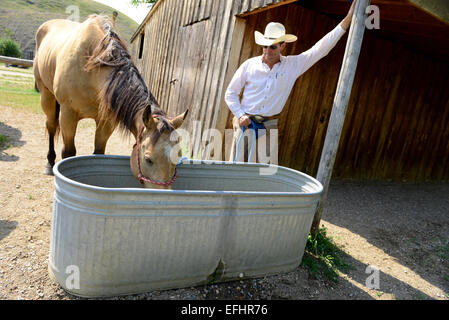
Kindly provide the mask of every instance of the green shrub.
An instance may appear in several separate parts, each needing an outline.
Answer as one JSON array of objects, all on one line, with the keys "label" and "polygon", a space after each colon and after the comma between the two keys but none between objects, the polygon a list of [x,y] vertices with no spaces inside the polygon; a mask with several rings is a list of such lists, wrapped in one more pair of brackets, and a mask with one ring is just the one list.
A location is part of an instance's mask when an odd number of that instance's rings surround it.
[{"label": "green shrub", "polygon": [[327,230],[324,228],[320,228],[316,236],[308,235],[306,246],[302,262],[302,265],[307,267],[309,270],[309,274],[318,279],[324,274],[328,279],[337,282],[339,275],[339,271],[347,272],[354,267],[347,263],[342,258],[347,255],[335,244],[331,237],[327,236]]},{"label": "green shrub", "polygon": [[0,55],[18,58],[21,58],[22,54],[20,47],[20,45],[15,41],[11,39],[0,38]]}]

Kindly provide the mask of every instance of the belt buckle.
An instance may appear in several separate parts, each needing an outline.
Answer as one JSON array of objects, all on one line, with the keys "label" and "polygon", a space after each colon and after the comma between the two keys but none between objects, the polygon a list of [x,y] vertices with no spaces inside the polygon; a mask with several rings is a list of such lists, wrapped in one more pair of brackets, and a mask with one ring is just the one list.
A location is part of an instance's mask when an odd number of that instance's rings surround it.
[{"label": "belt buckle", "polygon": [[265,121],[265,117],[259,115],[255,115],[252,117],[255,122],[258,123],[263,123]]}]

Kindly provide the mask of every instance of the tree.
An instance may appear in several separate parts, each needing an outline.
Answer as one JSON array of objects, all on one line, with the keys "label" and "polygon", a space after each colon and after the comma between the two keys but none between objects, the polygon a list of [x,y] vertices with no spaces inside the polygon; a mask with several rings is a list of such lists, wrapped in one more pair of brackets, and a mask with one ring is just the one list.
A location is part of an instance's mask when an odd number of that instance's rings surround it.
[{"label": "tree", "polygon": [[156,0],[130,0],[133,5],[137,7],[138,6],[142,4],[150,4],[152,5],[156,3],[158,1]]}]

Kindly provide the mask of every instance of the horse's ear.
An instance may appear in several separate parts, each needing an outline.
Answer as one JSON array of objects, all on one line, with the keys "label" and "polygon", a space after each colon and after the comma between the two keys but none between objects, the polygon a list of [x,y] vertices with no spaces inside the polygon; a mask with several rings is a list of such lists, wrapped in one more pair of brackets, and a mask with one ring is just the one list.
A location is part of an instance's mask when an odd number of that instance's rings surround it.
[{"label": "horse's ear", "polygon": [[149,107],[146,107],[142,115],[142,119],[144,124],[148,131],[149,130],[155,125],[155,123],[153,117],[152,118],[151,106],[147,106]]},{"label": "horse's ear", "polygon": [[172,125],[175,129],[179,128],[182,124],[184,120],[187,115],[189,110],[187,109],[185,112],[177,116],[170,121]]}]

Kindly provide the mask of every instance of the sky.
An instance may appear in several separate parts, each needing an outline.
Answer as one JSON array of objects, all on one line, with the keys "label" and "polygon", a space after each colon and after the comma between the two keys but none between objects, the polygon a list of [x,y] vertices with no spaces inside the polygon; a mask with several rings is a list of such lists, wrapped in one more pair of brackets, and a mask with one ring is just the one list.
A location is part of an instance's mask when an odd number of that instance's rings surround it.
[{"label": "sky", "polygon": [[143,20],[149,11],[148,5],[143,5],[136,7],[131,4],[131,0],[93,0],[97,2],[107,5],[125,14],[134,20],[140,25]]}]

